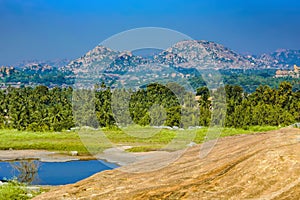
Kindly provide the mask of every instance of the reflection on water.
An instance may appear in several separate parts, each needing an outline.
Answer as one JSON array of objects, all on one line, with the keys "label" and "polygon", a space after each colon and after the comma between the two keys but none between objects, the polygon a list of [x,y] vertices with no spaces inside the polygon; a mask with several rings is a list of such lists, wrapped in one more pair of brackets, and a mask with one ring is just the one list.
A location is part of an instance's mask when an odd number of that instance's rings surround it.
[{"label": "reflection on water", "polygon": [[34,182],[38,182],[38,171],[40,166],[40,162],[36,160],[21,160],[23,161],[15,162],[11,162],[10,164],[14,171],[13,173],[16,174],[18,174],[16,178],[21,182],[30,184]]},{"label": "reflection on water", "polygon": [[55,162],[41,162],[37,160],[19,160],[21,161],[7,162],[0,162],[0,180],[4,179],[8,179],[17,178],[19,181],[29,183],[27,184],[42,185],[62,185],[67,184],[74,183],[90,176],[96,173],[101,171],[108,170],[118,167],[117,165],[103,161],[94,160],[86,161]]}]

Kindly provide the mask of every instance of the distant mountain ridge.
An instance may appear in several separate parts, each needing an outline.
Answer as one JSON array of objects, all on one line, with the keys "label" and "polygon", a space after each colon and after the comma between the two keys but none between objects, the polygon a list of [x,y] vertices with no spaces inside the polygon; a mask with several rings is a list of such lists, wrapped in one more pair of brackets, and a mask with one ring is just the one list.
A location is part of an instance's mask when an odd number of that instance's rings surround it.
[{"label": "distant mountain ridge", "polygon": [[272,53],[268,54],[263,54],[259,56],[257,56],[257,59],[264,63],[266,65],[271,66],[269,67],[280,68],[285,69],[292,68],[295,64],[298,65],[300,64],[300,50],[294,50],[282,49],[278,49],[278,50]]},{"label": "distant mountain ridge", "polygon": [[208,69],[213,70],[218,70],[253,69],[257,70],[264,69],[287,69],[292,68],[294,64],[300,64],[300,51],[292,50],[283,50],[268,54],[263,54],[259,56],[245,55],[240,54],[220,44],[213,42],[201,40],[188,40],[178,42],[166,50],[158,51],[155,55],[149,56],[140,56],[128,51],[116,51],[101,45],[97,46],[79,58],[72,61],[67,65],[60,69],[65,72],[73,72],[75,76],[70,76],[70,78],[75,78],[81,86],[103,81],[109,85],[115,87],[119,85],[132,87],[134,84],[145,85],[150,82],[165,81],[180,81],[186,78],[192,78],[199,75],[199,71]]},{"label": "distant mountain ridge", "polygon": [[161,61],[165,64],[171,63],[186,68],[195,67],[196,64],[199,69],[213,68],[216,69],[239,68],[247,68],[251,67],[251,62],[244,57],[233,51],[217,43],[202,40],[198,41],[192,40],[190,41],[182,41],[177,43],[173,46],[164,51],[155,57],[155,59]]},{"label": "distant mountain ridge", "polygon": [[[202,68],[212,67],[215,69],[237,69],[241,68],[250,69],[260,69],[272,68],[285,69],[292,68],[294,64],[300,65],[300,50],[290,50],[282,49],[270,54],[264,54],[256,56],[250,55],[242,55],[220,44],[213,42],[201,40],[197,41],[193,39],[188,41],[182,41],[177,43],[171,47],[153,56],[153,58],[136,56],[129,52],[123,52],[115,51],[106,47],[99,45],[78,59],[72,61],[67,65],[62,68],[65,70],[78,71],[82,68],[89,66],[97,67],[98,70],[108,73],[121,73],[127,70],[129,70],[141,64],[150,63],[155,63],[186,68],[194,68],[195,64],[202,65]],[[104,61],[107,65],[105,67]]]},{"label": "distant mountain ridge", "polygon": [[[203,65],[203,69],[207,65],[214,66],[215,69],[236,69],[240,68],[253,69],[251,68],[260,69],[272,68],[279,69],[291,69],[294,64],[300,65],[300,50],[279,49],[272,53],[266,53],[259,55],[242,55],[218,43],[204,40],[188,40],[179,42],[167,49],[148,57],[137,56],[129,52],[121,52],[110,49],[101,45],[98,45],[93,49],[89,51],[81,57],[74,60],[64,59],[59,59],[46,61],[36,60],[23,61],[15,64],[14,67],[21,68],[32,68],[32,66],[38,66],[42,67],[49,66],[61,69],[63,71],[70,71],[80,72],[81,68],[85,70],[87,66],[96,68],[101,71],[111,73],[115,70],[119,73],[125,68],[129,68],[146,63],[157,63],[167,65],[177,66],[187,68],[192,68],[195,63]],[[108,64],[105,70],[103,63],[105,62]]]},{"label": "distant mountain ridge", "polygon": [[25,60],[17,63],[13,65],[14,67],[19,68],[24,68],[29,67],[29,68],[34,65],[45,66],[47,65],[52,67],[59,68],[60,68],[70,63],[71,61],[71,60],[64,58],[66,59],[45,60]]},{"label": "distant mountain ridge", "polygon": [[204,40],[188,40],[181,41],[164,50],[149,50],[150,55],[145,54],[145,51],[140,54],[134,52],[124,51],[117,51],[109,48],[102,45],[98,45],[79,58],[73,60],[63,59],[59,59],[51,61],[41,61],[35,60],[22,62],[12,66],[3,66],[0,75],[1,76],[0,83],[7,87],[8,84],[18,83],[33,86],[39,84],[45,84],[50,87],[59,86],[67,86],[72,85],[74,81],[82,85],[82,86],[99,82],[104,82],[111,86],[117,82],[123,86],[131,86],[136,84],[145,85],[150,82],[165,81],[182,81],[182,79],[192,79],[200,74],[199,71],[209,69],[224,71],[230,72],[236,70],[241,72],[245,70],[269,70],[268,76],[272,77],[275,73],[275,69],[292,69],[294,65],[300,66],[300,50],[291,50],[281,49],[269,54],[263,54],[255,56],[251,55],[242,55],[218,43]]}]

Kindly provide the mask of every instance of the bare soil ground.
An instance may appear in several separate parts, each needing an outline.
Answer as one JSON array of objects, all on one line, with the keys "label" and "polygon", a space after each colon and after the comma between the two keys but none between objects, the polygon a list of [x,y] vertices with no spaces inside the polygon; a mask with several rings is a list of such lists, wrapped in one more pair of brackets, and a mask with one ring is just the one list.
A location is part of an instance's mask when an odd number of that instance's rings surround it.
[{"label": "bare soil ground", "polygon": [[55,200],[68,199],[123,199],[202,199],[262,199],[266,200],[273,199],[300,199],[300,130],[293,128],[284,128],[284,129],[251,135],[242,135],[223,138],[219,139],[216,145],[208,156],[202,159],[199,158],[200,145],[190,148],[177,160],[166,167],[158,170],[142,173],[130,173],[123,171],[130,168],[131,170],[150,167],[157,162],[163,162],[171,155],[164,155],[117,169],[108,171],[103,171],[77,183],[58,187],[48,192],[36,197],[35,199],[51,199]]}]

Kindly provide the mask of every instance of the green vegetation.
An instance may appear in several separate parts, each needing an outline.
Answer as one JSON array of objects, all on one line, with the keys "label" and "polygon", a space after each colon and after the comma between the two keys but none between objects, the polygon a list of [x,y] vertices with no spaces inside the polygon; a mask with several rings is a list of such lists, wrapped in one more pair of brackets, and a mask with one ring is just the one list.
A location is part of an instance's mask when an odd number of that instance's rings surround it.
[{"label": "green vegetation", "polygon": [[[260,86],[268,86],[272,88],[278,88],[281,82],[286,82],[290,83],[293,87],[294,91],[300,90],[299,78],[286,77],[274,78],[274,76],[276,73],[276,69],[227,69],[218,71],[222,74],[222,79],[226,85],[234,85],[242,87],[245,92],[250,93],[255,92],[256,88]],[[198,76],[190,78],[190,84],[195,88],[203,87],[207,85],[201,76]]]},{"label": "green vegetation", "polygon": [[40,194],[40,192],[36,192],[30,191],[27,189],[25,184],[17,182],[16,180],[14,180],[7,182],[7,183],[0,186],[0,200],[25,200],[30,199],[39,194]]},{"label": "green vegetation", "polygon": [[[163,150],[172,151],[184,148],[186,147],[188,139],[192,138],[195,143],[199,144],[205,141],[205,138],[209,129],[209,128],[205,127],[200,129],[194,130],[176,131],[164,130],[165,134],[169,136],[177,134],[178,138],[182,138],[184,142],[185,143],[180,143],[180,141],[176,141],[175,144],[169,145],[169,144],[174,137],[170,137],[171,139],[167,142],[159,143],[161,142],[152,143],[152,144],[147,141],[149,140],[145,140],[143,145],[137,144],[127,143],[127,145],[132,145],[133,147],[129,149],[125,150],[128,152],[146,152],[150,151]],[[266,127],[258,126],[252,126],[254,127],[249,127],[248,130],[238,128],[225,128],[221,130],[220,137],[224,137],[245,134],[254,134],[260,132],[262,132],[279,129],[279,127],[265,126]],[[192,137],[186,137],[187,133],[192,135]],[[168,145],[167,147],[164,145]]]},{"label": "green vegetation", "polygon": [[217,110],[220,104],[227,108],[226,115],[223,111],[218,113],[219,117],[223,115],[225,119],[225,126],[230,127],[247,129],[250,126],[286,126],[300,121],[300,91],[293,91],[292,85],[287,82],[281,82],[277,89],[266,86],[258,86],[254,92],[249,94],[244,91],[242,87],[234,85],[226,85],[224,89],[226,93],[226,99],[218,97],[218,92],[221,88],[211,92],[205,87],[198,88],[196,96],[200,97],[196,100],[194,94],[185,91],[184,88],[174,83],[170,83],[165,86],[155,83],[150,84],[136,91],[121,89],[116,89],[112,90],[104,84],[95,86],[95,91],[79,89],[74,91],[70,88],[63,89],[59,88],[48,89],[46,86],[38,86],[34,88],[9,88],[5,90],[0,90],[0,128],[33,131],[39,132],[48,131],[56,132],[69,129],[75,126],[87,126],[96,128],[103,127],[113,128],[118,126],[127,127],[134,123],[143,126],[176,126],[182,128],[186,128],[199,125],[203,126],[207,126],[211,125],[212,110]]},{"label": "green vegetation", "polygon": [[[14,68],[8,76],[4,70],[0,71],[0,76],[4,77],[0,79],[0,84],[2,83],[8,85],[12,83],[19,83],[24,86],[32,85],[30,86],[44,85],[48,87],[52,87],[55,86],[59,87],[63,85],[66,86],[72,86],[75,81],[75,76],[72,72],[68,70],[62,71],[59,69],[54,67],[50,69],[46,69],[41,66],[36,67],[38,68],[33,69],[27,68],[21,70]],[[219,70],[221,74],[225,84],[232,85],[238,85],[242,87],[247,93],[251,93],[255,91],[257,87],[261,85],[266,86],[273,88],[277,88],[280,83],[284,81],[291,83],[295,91],[300,89],[299,79],[289,77],[277,78],[273,78],[277,69],[222,69],[224,70]],[[196,70],[192,68],[191,69],[181,68],[176,68],[176,70],[184,74],[190,74],[194,75],[189,81],[191,85],[195,88],[206,86],[205,82]],[[109,82],[115,82],[115,79],[111,80],[107,77],[106,83],[109,84]],[[118,73],[117,70],[113,72]]]},{"label": "green vegetation", "polygon": [[0,132],[0,149],[4,150],[8,150],[9,148],[16,149],[32,149],[51,150],[60,151],[62,152],[67,151],[71,151],[76,150],[83,154],[87,154],[88,152],[82,143],[80,139],[78,134],[74,132],[43,132],[23,131],[3,129]]},{"label": "green vegetation", "polygon": [[[164,129],[160,130],[149,127],[129,127],[122,130],[103,129],[102,131],[108,140],[102,139],[97,130],[89,130],[77,132],[38,132],[28,131],[6,130],[0,130],[0,149],[7,150],[10,148],[17,149],[39,149],[57,151],[62,153],[77,150],[81,155],[85,154],[85,155],[89,154],[91,150],[95,150],[96,153],[113,146],[132,146],[132,148],[128,149],[129,152],[143,152],[162,149],[169,150],[171,151],[186,147],[186,142],[191,141],[198,143],[202,143],[207,133],[208,127],[194,130],[170,130]],[[251,134],[257,132],[261,132],[278,129],[280,127],[273,127],[269,126],[261,127],[256,126],[254,127],[250,127],[246,130],[233,128],[224,128],[220,136],[221,137],[243,134]],[[89,140],[83,140],[85,136]],[[86,144],[88,147],[88,151],[85,146]],[[172,146],[169,144],[173,142]],[[85,145],[81,142],[84,141]],[[170,145],[167,148],[166,145]]]},{"label": "green vegetation", "polygon": [[282,82],[277,89],[273,89],[268,86],[259,86],[256,91],[250,94],[244,93],[242,88],[239,86],[232,86],[228,85],[225,87],[226,93],[226,99],[227,109],[225,126],[230,127],[241,127],[245,129],[250,126],[284,126],[292,124],[296,122],[300,121],[300,91],[293,92],[291,84],[286,82]]},{"label": "green vegetation", "polygon": [[44,131],[60,131],[74,126],[72,112],[71,98],[72,94],[72,89],[70,88],[65,89],[57,88],[49,89],[44,86],[38,86],[34,88],[26,87],[28,88],[19,88],[21,89],[9,87],[8,89],[0,91],[0,127],[7,128],[11,128],[21,130]]},{"label": "green vegetation", "polygon": [[38,68],[32,69],[28,68],[20,69],[15,68],[11,69],[11,71],[9,75],[7,75],[5,70],[0,71],[0,76],[3,78],[0,78],[0,83],[3,83],[9,85],[12,83],[21,83],[22,86],[27,85],[25,86],[32,85],[44,85],[49,87],[54,85],[58,86],[67,85],[71,86],[74,82],[74,79],[67,78],[73,75],[73,73],[69,71],[62,71],[57,68],[53,67],[50,68],[52,69],[46,69],[41,66],[35,66]]}]

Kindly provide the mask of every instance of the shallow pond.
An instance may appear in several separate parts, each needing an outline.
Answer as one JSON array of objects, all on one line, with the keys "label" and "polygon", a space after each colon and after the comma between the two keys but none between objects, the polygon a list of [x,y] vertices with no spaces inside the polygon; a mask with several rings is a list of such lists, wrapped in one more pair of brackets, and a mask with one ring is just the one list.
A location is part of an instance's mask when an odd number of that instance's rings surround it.
[{"label": "shallow pond", "polygon": [[96,173],[101,171],[108,170],[118,167],[117,165],[103,161],[96,160],[82,161],[56,162],[42,162],[35,160],[21,160],[23,161],[7,162],[0,162],[0,180],[11,179],[15,177],[20,181],[35,185],[60,185],[74,183],[78,181],[88,177]]}]

